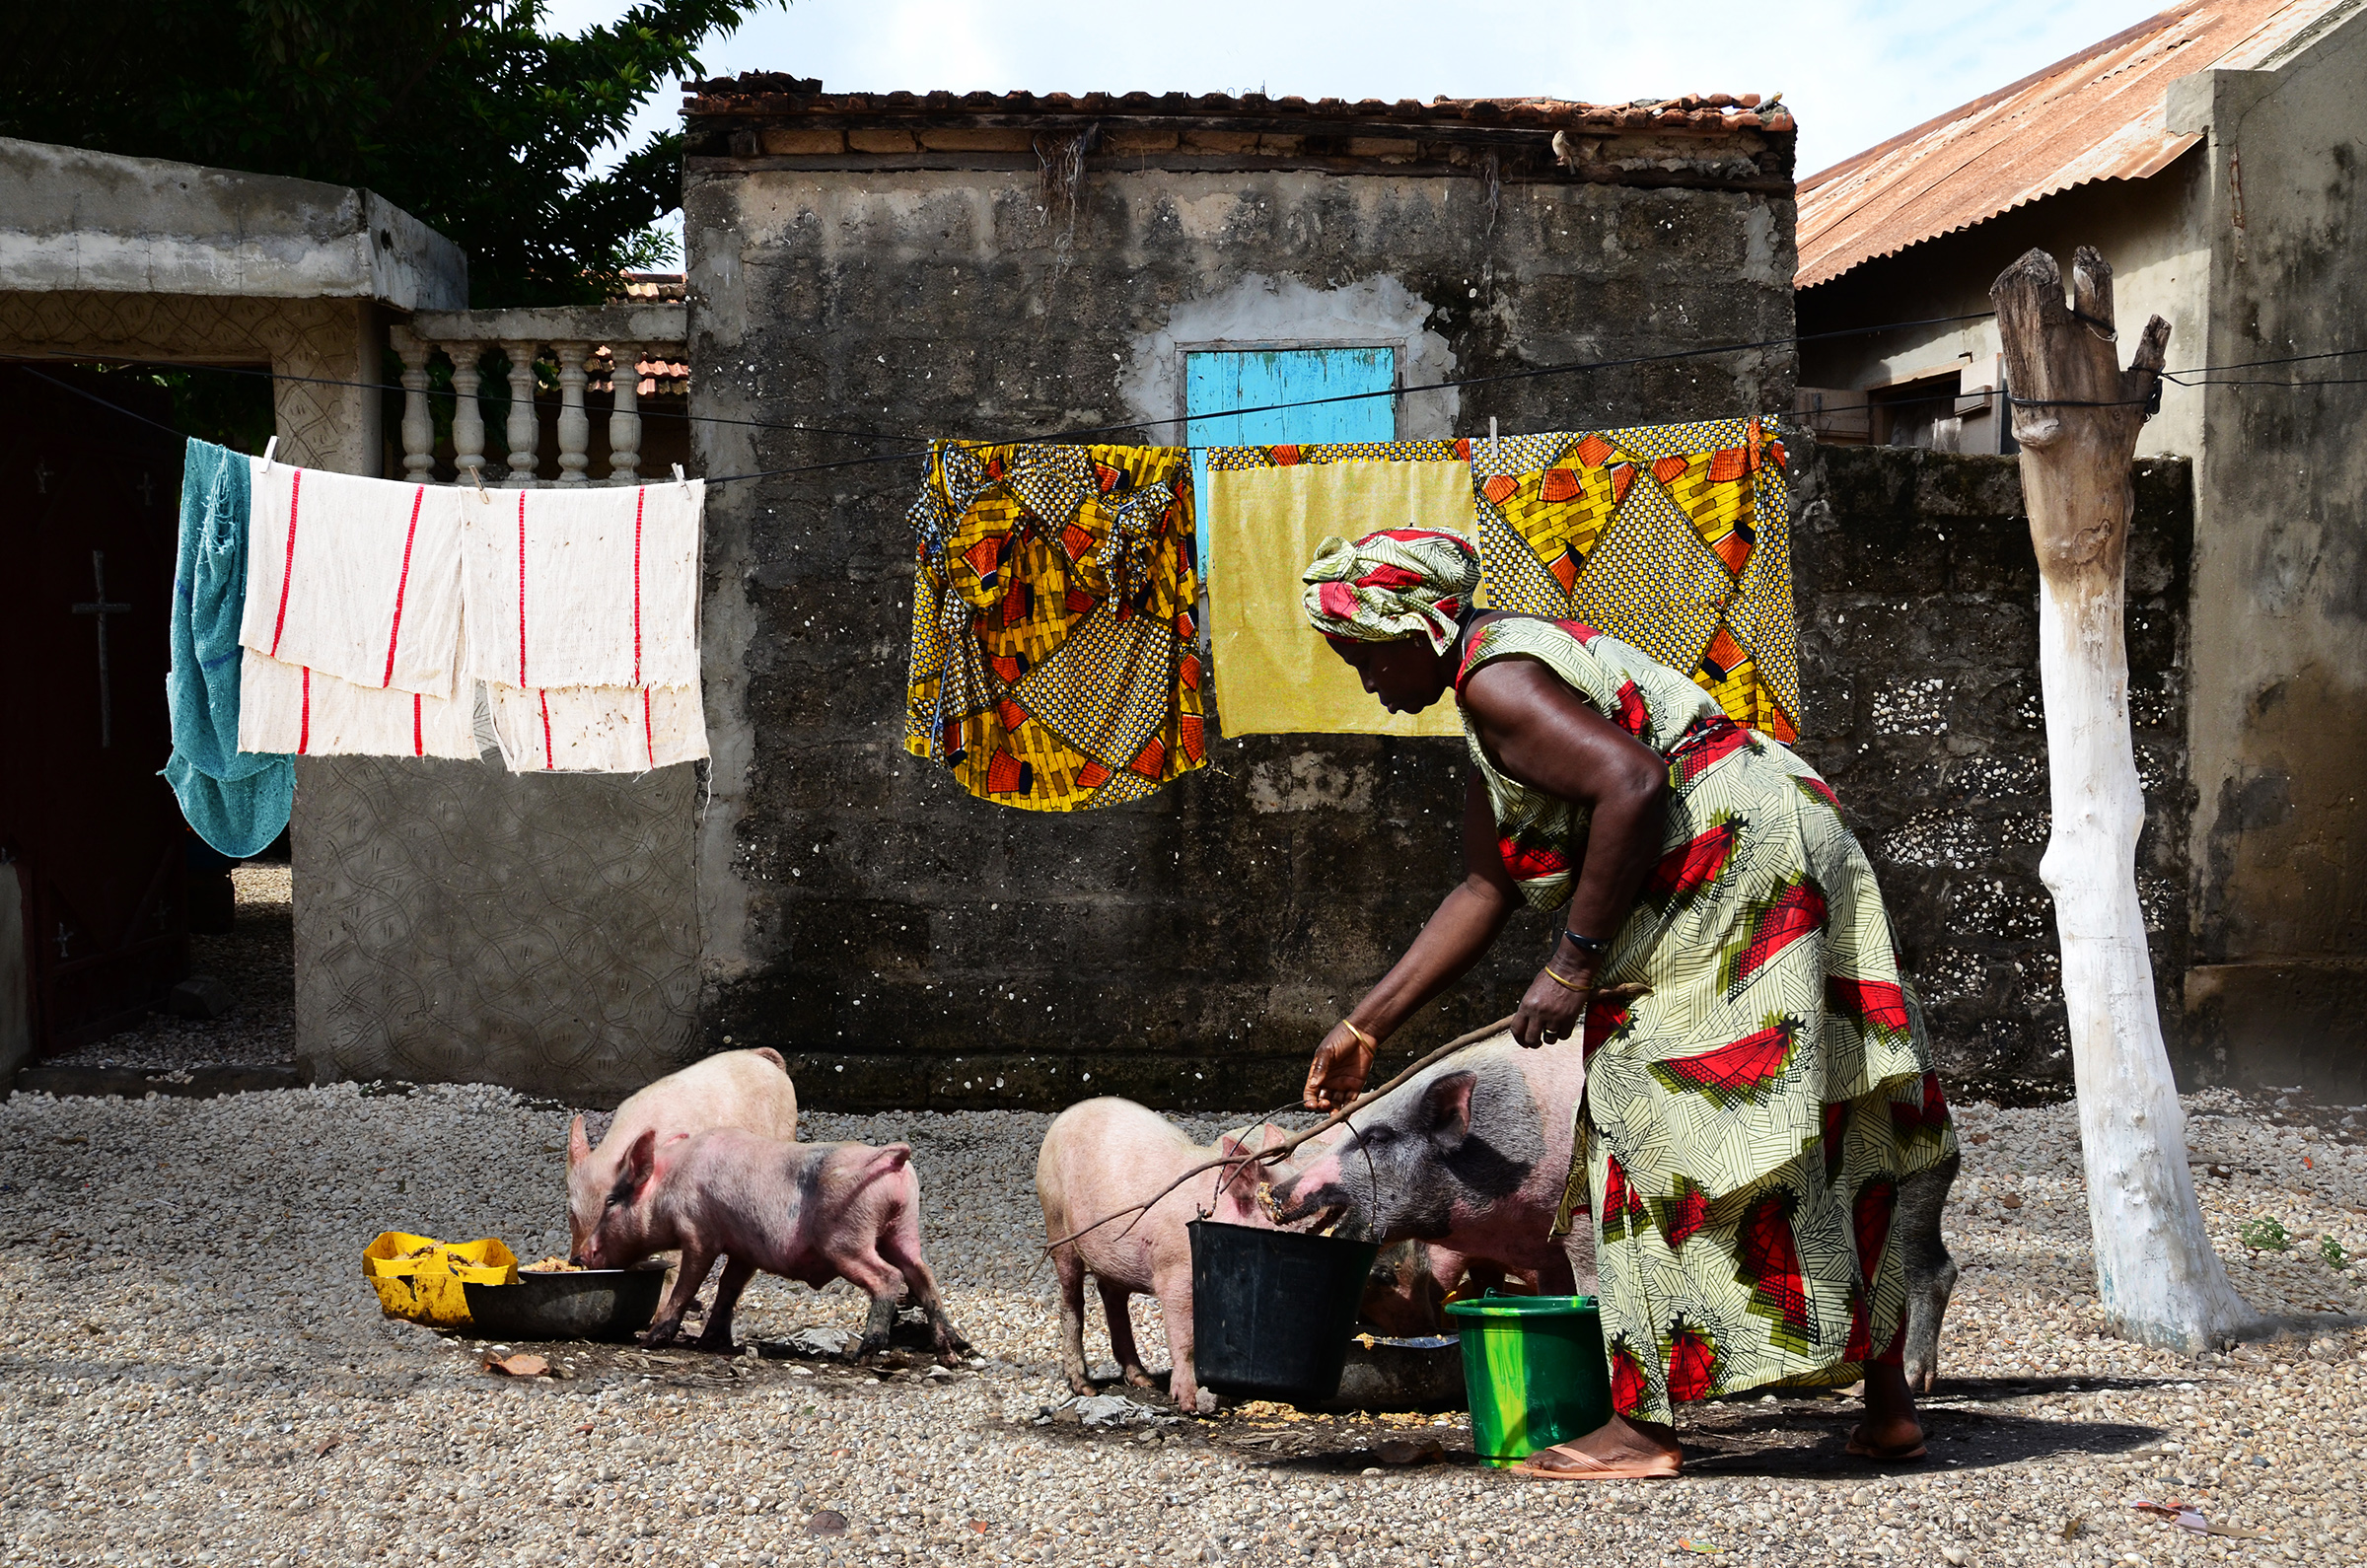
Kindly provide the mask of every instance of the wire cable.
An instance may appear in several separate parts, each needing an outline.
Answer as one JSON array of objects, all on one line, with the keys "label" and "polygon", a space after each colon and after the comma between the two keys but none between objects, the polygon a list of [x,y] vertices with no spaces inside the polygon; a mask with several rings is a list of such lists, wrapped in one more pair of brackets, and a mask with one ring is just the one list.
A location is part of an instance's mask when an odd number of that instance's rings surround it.
[{"label": "wire cable", "polygon": [[121,416],[162,431],[178,442],[189,439],[183,432],[90,392],[33,369],[29,365],[24,367],[26,374],[99,405]]},{"label": "wire cable", "polygon": [[[1794,344],[1992,318],[1994,312],[1978,312],[1947,317],[1895,321],[1809,334],[1722,344],[1595,361],[1576,361],[1374,391],[1123,422],[1009,440],[971,440],[961,443],[968,446],[1063,444],[1091,436],[1383,397],[1395,397],[1557,375],[1625,368],[1789,346]],[[689,421],[870,440],[918,439],[802,425],[655,410],[644,417],[675,417]],[[927,447],[908,451],[709,478],[710,485],[780,476],[872,463],[896,462],[929,455]],[[278,377],[275,372],[245,367],[198,367],[168,364],[167,369],[218,369],[237,374],[383,392],[409,392],[399,385],[298,376]],[[153,369],[164,362],[114,359],[108,362]],[[427,389],[425,395],[458,399],[458,391]],[[66,356],[50,356],[59,362],[101,362],[68,360]]]}]

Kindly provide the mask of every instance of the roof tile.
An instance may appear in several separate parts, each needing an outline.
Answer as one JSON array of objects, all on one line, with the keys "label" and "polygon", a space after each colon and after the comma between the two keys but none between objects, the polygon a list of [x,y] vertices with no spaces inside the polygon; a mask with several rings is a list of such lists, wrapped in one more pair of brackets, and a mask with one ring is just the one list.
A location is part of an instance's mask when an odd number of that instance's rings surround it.
[{"label": "roof tile", "polygon": [[818,82],[781,73],[758,72],[684,84],[686,118],[779,118],[811,114],[986,112],[1046,115],[1085,114],[1117,119],[1129,114],[1286,115],[1326,118],[1611,129],[1660,127],[1703,131],[1757,129],[1784,135],[1796,129],[1788,109],[1759,112],[1760,95],[1710,94],[1607,106],[1542,98],[1406,100],[1269,98],[1264,95],[1112,94],[949,93],[827,94]]}]

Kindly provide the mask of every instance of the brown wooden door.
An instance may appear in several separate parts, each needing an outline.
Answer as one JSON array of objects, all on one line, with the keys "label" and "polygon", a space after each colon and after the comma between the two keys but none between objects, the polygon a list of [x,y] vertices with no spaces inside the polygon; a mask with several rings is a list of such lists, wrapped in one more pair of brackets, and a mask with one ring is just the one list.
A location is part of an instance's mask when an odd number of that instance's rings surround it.
[{"label": "brown wooden door", "polygon": [[36,1054],[55,1053],[134,1024],[187,969],[185,825],[160,771],[172,749],[166,688],[181,452],[179,440],[38,378],[68,383],[161,422],[170,416],[169,393],[125,376],[98,376],[50,366],[0,365],[0,521],[9,568],[0,572],[0,687],[8,739],[0,747],[0,850],[20,864]]}]

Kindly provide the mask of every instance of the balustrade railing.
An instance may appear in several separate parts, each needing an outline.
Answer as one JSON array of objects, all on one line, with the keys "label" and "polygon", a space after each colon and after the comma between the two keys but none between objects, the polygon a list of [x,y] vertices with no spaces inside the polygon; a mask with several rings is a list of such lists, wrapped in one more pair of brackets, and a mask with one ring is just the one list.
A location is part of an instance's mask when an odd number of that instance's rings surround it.
[{"label": "balustrade railing", "polygon": [[[437,357],[448,362],[452,390],[450,482],[522,487],[639,483],[645,453],[640,395],[645,356],[672,372],[686,340],[686,310],[681,304],[652,303],[603,307],[422,313],[391,331],[391,343],[402,366],[404,404],[400,428],[403,475],[415,482],[436,482],[441,463],[431,382]],[[591,475],[593,426],[586,395],[595,359],[605,350],[611,364],[606,480]],[[497,353],[504,365],[507,410],[498,462],[487,453],[486,365]],[[541,414],[537,402],[538,365],[547,367],[558,393],[551,421],[556,476],[543,474]]]}]

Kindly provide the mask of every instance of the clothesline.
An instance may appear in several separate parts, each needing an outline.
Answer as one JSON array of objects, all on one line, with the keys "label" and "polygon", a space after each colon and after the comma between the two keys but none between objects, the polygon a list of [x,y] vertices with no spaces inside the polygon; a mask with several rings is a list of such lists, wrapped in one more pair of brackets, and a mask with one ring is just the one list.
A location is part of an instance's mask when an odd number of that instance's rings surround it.
[{"label": "clothesline", "polygon": [[[1361,392],[1106,425],[1026,438],[962,439],[967,446],[1054,445],[1105,434],[1339,402],[1460,389],[1498,382],[1640,365],[1991,318],[1993,311],[1897,322],[1603,361],[1577,362]],[[2221,372],[2366,355],[2367,345],[2161,372],[2161,380],[2184,387],[2218,385],[2299,390],[2321,386],[2360,385],[2366,378],[2326,378],[2285,382],[2213,379]],[[928,447],[711,477],[705,482],[717,485],[928,458]],[[96,363],[186,369],[161,362],[106,357],[96,360],[66,356],[11,356],[9,362],[25,365],[29,374],[178,438],[182,433],[103,397],[31,370],[32,363]],[[918,438],[720,416],[649,411],[643,417],[674,417],[698,422],[867,440],[910,440]],[[404,391],[397,385],[307,377],[276,377],[274,372],[235,367],[210,367],[235,373],[374,391]],[[1951,398],[1961,394],[1946,392],[1790,412],[1784,419],[1804,413],[1829,414]],[[1185,452],[1220,450],[1224,443],[1182,447]]]},{"label": "clothesline", "polygon": [[[1503,382],[1532,382],[1536,379],[1596,370],[1625,370],[1636,365],[1652,365],[1769,348],[1778,348],[1852,336],[1871,336],[1882,331],[1902,331],[1909,326],[1945,326],[1954,322],[1978,322],[1994,316],[1996,311],[1971,311],[1962,315],[1942,315],[1898,322],[1876,322],[1867,326],[1839,326],[1835,329],[1733,343],[1713,343],[1703,348],[1679,348],[1610,360],[1570,360],[1559,365],[1535,365],[1473,377],[1460,377],[1354,393],[1333,393],[1326,398],[1302,398],[1288,402],[1266,402],[1251,407],[1228,407],[1159,419],[1138,419],[1040,436],[1027,436],[969,443],[973,446],[1041,446],[1168,424],[1187,424],[1195,419],[1230,419],[1238,414],[1255,414],[1375,398],[1392,398]],[[795,422],[769,422],[765,419],[733,419],[722,414],[691,414],[670,410],[640,410],[643,419],[686,419],[694,424],[726,424],[814,436],[846,436],[857,441],[913,441],[913,436],[890,436],[873,431],[850,431]],[[398,382],[343,382],[335,377],[284,377],[276,372],[227,365],[209,369],[313,386],[350,386],[361,391],[408,391]],[[926,454],[920,453],[882,453],[874,458],[852,458],[830,464],[813,464],[802,469],[770,469],[765,473],[733,473],[707,483],[731,483],[738,478],[761,478],[772,473],[799,473],[867,462],[895,462]],[[39,355],[60,365],[92,365],[96,362],[187,371],[187,365],[170,365],[162,360],[132,360],[109,355],[81,359],[73,355]],[[457,392],[431,391],[432,398],[457,398]]]}]

